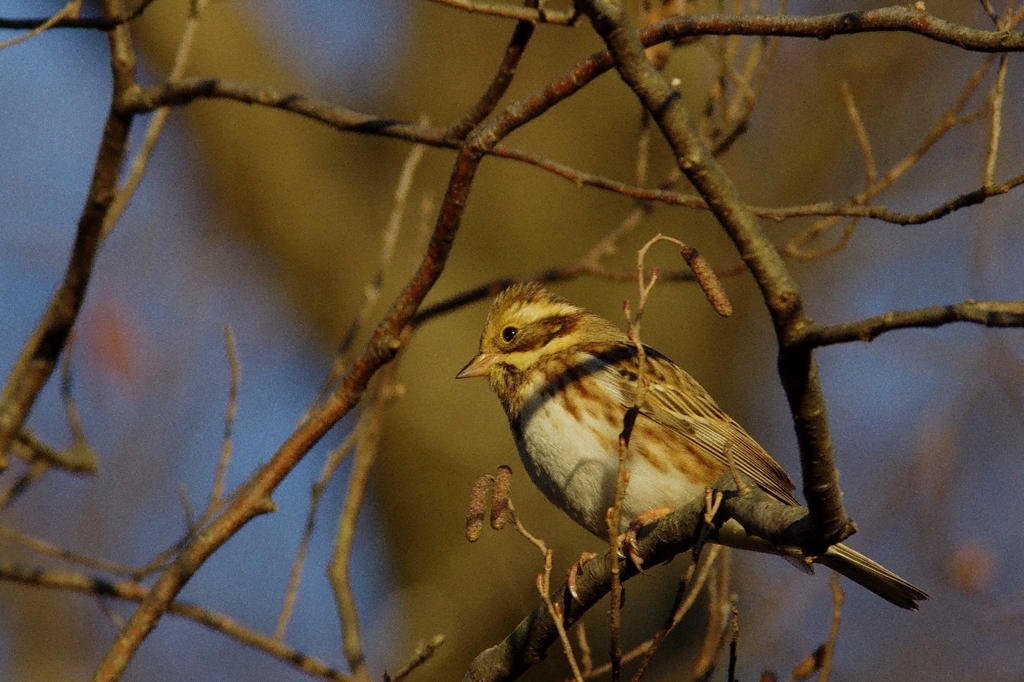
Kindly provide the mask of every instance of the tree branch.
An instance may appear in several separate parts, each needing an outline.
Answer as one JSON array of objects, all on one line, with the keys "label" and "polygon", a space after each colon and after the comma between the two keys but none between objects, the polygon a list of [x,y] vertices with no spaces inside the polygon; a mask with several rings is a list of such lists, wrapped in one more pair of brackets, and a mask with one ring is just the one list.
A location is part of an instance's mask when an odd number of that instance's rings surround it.
[{"label": "tree branch", "polygon": [[29,414],[39,393],[48,380],[66,343],[84,299],[100,244],[105,220],[116,195],[120,173],[127,152],[128,134],[134,115],[121,109],[119,103],[123,94],[134,87],[135,54],[125,29],[116,29],[109,34],[113,88],[110,110],[105,123],[86,201],[79,218],[75,240],[62,282],[50,301],[45,312],[23,348],[9,375],[0,398],[0,471],[6,468],[9,448]]},{"label": "tree branch", "polygon": [[[911,7],[895,5],[867,11],[856,11],[814,16],[713,14],[701,15],[680,15],[645,27],[641,33],[646,45],[700,35],[742,35],[826,39],[839,35],[885,32],[906,32],[969,51],[990,52],[1012,52],[1024,50],[1024,31],[986,31],[954,23]],[[576,15],[512,6],[500,6],[502,17],[541,23],[573,24]],[[109,31],[138,15],[153,0],[146,0],[136,12],[112,19],[93,18],[63,19],[53,27]],[[33,29],[48,21],[49,17],[20,19],[0,17],[0,29]],[[462,0],[435,0],[470,11],[496,6]]]},{"label": "tree branch", "polygon": [[[184,602],[176,601],[169,606],[168,613],[189,619],[249,646],[254,647],[308,674],[337,682],[352,682],[350,677],[315,658],[302,653],[271,637],[247,628],[228,616]],[[65,592],[76,592],[95,595],[100,598],[111,598],[140,603],[150,592],[145,586],[130,580],[114,582],[74,572],[23,568],[12,563],[0,562],[0,580],[35,587]]]},{"label": "tree branch", "polygon": [[119,678],[139,646],[154,628],[182,588],[208,557],[252,519],[275,508],[271,495],[284,478],[331,428],[360,402],[373,375],[395,357],[405,341],[403,336],[420,305],[445,268],[457,234],[475,174],[483,157],[504,137],[543,111],[527,104],[514,104],[489,123],[473,131],[459,150],[433,232],[421,263],[371,334],[360,356],[356,358],[331,394],[313,410],[264,466],[257,470],[240,488],[227,508],[184,546],[175,560],[159,577],[147,597],[118,634],[95,673],[94,682],[111,682]]},{"label": "tree branch", "polygon": [[804,314],[802,295],[797,284],[789,274],[781,257],[761,227],[757,219],[741,201],[735,185],[703,144],[695,125],[679,94],[670,87],[648,59],[622,5],[611,0],[579,0],[578,4],[606,43],[622,78],[634,92],[657,124],[672,149],[681,170],[705,200],[730,237],[756,280],[773,321],[779,346],[779,372],[788,397],[799,443],[805,495],[822,547],[841,541],[855,530],[844,509],[833,454],[824,399],[817,376],[817,367],[809,348],[798,343],[802,334],[813,322]]},{"label": "tree branch", "polygon": [[1024,327],[1024,301],[978,301],[968,300],[958,304],[940,305],[911,310],[891,311],[871,318],[825,327],[814,327],[805,333],[801,342],[810,348],[859,341],[869,342],[886,332],[911,328],[931,328],[957,322],[969,322],[988,327]]},{"label": "tree branch", "polygon": [[[811,546],[817,542],[806,508],[787,505],[770,497],[754,485],[747,485],[744,494],[737,493],[732,473],[725,473],[717,480],[715,488],[725,493],[715,524],[720,527],[724,519],[733,519],[752,534],[776,544],[790,546]],[[470,666],[462,682],[496,682],[516,679],[545,657],[548,649],[558,640],[557,630],[544,603],[536,607],[502,642],[480,653]],[[693,501],[641,530],[637,545],[644,568],[671,561],[676,555],[692,549],[700,535],[705,502],[702,498]],[[577,599],[571,598],[564,584],[551,594],[552,601],[563,606],[563,624],[567,629],[611,591],[612,575],[607,551],[587,563],[576,579]],[[631,561],[620,566],[620,579],[625,582],[639,573],[638,569]]]}]

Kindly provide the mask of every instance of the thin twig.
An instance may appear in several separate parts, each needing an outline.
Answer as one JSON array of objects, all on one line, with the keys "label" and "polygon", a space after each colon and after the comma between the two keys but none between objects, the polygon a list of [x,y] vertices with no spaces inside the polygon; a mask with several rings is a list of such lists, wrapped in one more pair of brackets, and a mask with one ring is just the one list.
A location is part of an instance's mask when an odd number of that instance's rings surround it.
[{"label": "thin twig", "polygon": [[[951,129],[975,120],[976,116],[962,116],[962,111],[994,62],[994,57],[989,56],[968,78],[954,102],[939,118],[917,147],[893,165],[885,175],[878,179],[868,137],[852,97],[844,87],[843,93],[848,113],[855,130],[865,163],[865,171],[868,179],[864,190],[848,199],[847,206],[867,206],[871,200],[893,184],[924,157]],[[805,245],[839,222],[839,215],[833,215],[813,223],[790,240],[783,249],[783,253],[789,257],[806,260],[817,258],[836,252],[846,246],[856,226],[855,222],[850,222],[839,241],[834,246],[812,251],[805,250]],[[870,214],[864,214],[868,217],[876,217]],[[929,215],[925,212],[918,216]],[[936,214],[933,219],[941,216]]]},{"label": "thin twig", "polygon": [[[189,619],[245,645],[255,648],[309,675],[337,682],[354,682],[350,676],[332,668],[325,663],[243,626],[229,616],[184,602],[174,601],[167,609],[169,614]],[[4,562],[0,562],[0,580],[47,589],[88,594],[138,603],[144,601],[151,589],[134,581],[114,582],[77,573],[39,569],[26,569]]]},{"label": "thin twig", "polygon": [[[392,210],[387,224],[382,232],[377,269],[371,281],[364,289],[364,303],[350,324],[336,352],[333,367],[309,409],[320,403],[333,388],[346,369],[349,361],[348,355],[359,333],[363,329],[380,297],[393,256],[402,224],[413,179],[425,152],[425,145],[417,144],[412,147],[403,164],[393,195]],[[422,118],[419,125],[427,126],[429,120]]]},{"label": "thin twig", "polygon": [[[43,387],[50,377],[82,305],[100,244],[104,220],[109,212],[128,145],[128,133],[134,115],[119,108],[120,98],[127,92],[138,88],[135,78],[135,53],[129,35],[122,26],[111,31],[108,40],[112,56],[110,61],[113,84],[112,105],[105,123],[86,200],[79,217],[75,240],[61,284],[53,295],[41,319],[24,345],[0,396],[0,472],[7,467],[9,446],[21,429]],[[104,11],[107,16],[115,16],[118,4],[115,0],[106,0]]]},{"label": "thin twig", "polygon": [[874,157],[869,137],[847,81],[843,80],[840,85],[841,92],[848,117],[853,127],[864,160],[865,172],[865,189],[870,188],[874,183],[877,173]]},{"label": "thin twig", "polygon": [[838,638],[844,595],[839,579],[839,574],[833,572],[830,581],[830,589],[832,597],[832,614],[829,635],[824,647],[818,682],[828,682],[831,674],[835,647]]},{"label": "thin twig", "polygon": [[219,505],[223,497],[224,481],[232,452],[233,427],[237,409],[237,399],[240,370],[234,336],[230,326],[224,326],[225,349],[230,369],[229,394],[224,419],[224,429],[221,452],[208,504],[209,514]]},{"label": "thin twig", "polygon": [[41,34],[47,30],[55,26],[66,18],[78,18],[82,5],[82,0],[70,0],[65,6],[50,18],[30,30],[25,34],[0,43],[0,50],[13,46]]},{"label": "thin twig", "polygon": [[[507,91],[515,75],[520,60],[534,32],[535,24],[529,20],[523,19],[518,21],[504,53],[503,58],[495,75],[485,91],[474,106],[467,111],[459,121],[451,126],[447,132],[447,136],[457,139],[464,139],[466,135],[489,116]],[[540,0],[525,0],[523,9],[537,9]]]},{"label": "thin twig", "polygon": [[587,636],[586,629],[584,621],[580,620],[576,626],[577,645],[580,651],[580,657],[581,672],[585,679],[592,679],[595,675],[595,670],[593,665],[592,652]]},{"label": "thin twig", "polygon": [[397,363],[392,362],[381,376],[377,395],[371,403],[358,439],[354,463],[336,536],[334,552],[328,567],[328,574],[336,602],[343,633],[343,650],[355,680],[369,680],[369,671],[366,664],[354,594],[352,590],[349,568],[356,529],[370,475],[377,455],[383,417],[387,405],[402,394],[402,388],[395,383]]},{"label": "thin twig", "polygon": [[996,80],[990,96],[991,120],[990,131],[983,183],[983,188],[988,189],[993,186],[1000,138],[1002,127],[1002,115],[1005,87],[1006,75],[1008,64],[1008,55],[1003,54],[1000,59]]},{"label": "thin twig", "polygon": [[443,644],[445,640],[444,635],[435,635],[429,642],[419,642],[416,648],[413,658],[392,677],[386,677],[386,682],[400,682],[405,679],[413,672],[431,659]]},{"label": "thin twig", "polygon": [[102,559],[87,556],[61,548],[51,543],[18,532],[9,528],[0,526],[0,537],[28,548],[43,555],[50,556],[75,564],[116,574],[128,576],[133,575],[135,568]]},{"label": "thin twig", "polygon": [[575,10],[561,11],[543,8],[537,9],[529,6],[523,7],[498,3],[490,3],[468,0],[429,0],[436,3],[469,12],[536,23],[543,23],[567,26],[572,26],[578,18],[578,14]]},{"label": "thin twig", "polygon": [[968,300],[961,303],[933,306],[917,309],[892,311],[866,319],[823,327],[814,326],[808,329],[804,340],[811,348],[857,341],[868,342],[887,332],[912,328],[931,328],[959,322],[967,322],[993,328],[1015,328],[1024,327],[1024,301],[980,301]]},{"label": "thin twig", "polygon": [[715,563],[721,549],[721,545],[711,545],[696,576],[693,580],[694,572],[697,566],[697,562],[692,562],[680,579],[673,607],[664,623],[651,640],[645,643],[646,647],[643,659],[631,682],[639,682],[649,665],[658,649],[672,629],[676,626],[690,609],[702,589],[711,570]]},{"label": "thin twig", "polygon": [[547,608],[558,633],[565,654],[576,682],[583,682],[583,678],[564,625],[564,618],[561,608],[553,602],[550,596],[550,576],[552,568],[552,550],[548,549],[544,554],[544,564],[543,571],[537,575],[536,584],[543,602]]},{"label": "thin twig", "polygon": [[[147,128],[141,147],[132,162],[127,177],[118,190],[104,221],[101,240],[105,240],[114,228],[133,197],[146,172],[153,152],[172,109],[168,106],[156,110]],[[198,30],[200,18],[208,0],[190,0],[189,16],[179,42],[167,82],[175,82],[184,77]]]},{"label": "thin twig", "polygon": [[311,488],[309,505],[302,535],[292,565],[275,629],[274,639],[283,640],[293,612],[309,546],[314,529],[322,495],[338,467],[355,446],[360,434],[362,419],[340,445],[332,450],[326,459],[320,475]]},{"label": "thin twig", "polygon": [[703,641],[694,668],[692,679],[697,680],[708,679],[713,672],[727,634],[728,615],[732,606],[729,589],[730,576],[727,550],[723,550],[723,559],[719,563],[716,579],[708,583],[708,620]]}]

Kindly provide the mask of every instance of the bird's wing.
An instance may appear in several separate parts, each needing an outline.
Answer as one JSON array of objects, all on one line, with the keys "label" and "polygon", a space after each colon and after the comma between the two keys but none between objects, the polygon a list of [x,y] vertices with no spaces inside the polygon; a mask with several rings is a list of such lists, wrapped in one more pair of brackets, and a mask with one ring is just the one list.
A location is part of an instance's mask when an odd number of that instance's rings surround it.
[{"label": "bird's wing", "polygon": [[[657,424],[681,434],[698,449],[711,455],[728,470],[730,454],[726,450],[731,447],[731,458],[737,470],[753,479],[765,491],[784,502],[795,505],[799,503],[792,494],[795,486],[780,465],[735,421],[724,412],[698,382],[669,359],[651,348],[646,348],[647,361],[644,376],[651,381],[640,411]],[[631,407],[635,398],[635,372],[631,372],[634,381],[620,371],[620,392],[625,408]]]}]

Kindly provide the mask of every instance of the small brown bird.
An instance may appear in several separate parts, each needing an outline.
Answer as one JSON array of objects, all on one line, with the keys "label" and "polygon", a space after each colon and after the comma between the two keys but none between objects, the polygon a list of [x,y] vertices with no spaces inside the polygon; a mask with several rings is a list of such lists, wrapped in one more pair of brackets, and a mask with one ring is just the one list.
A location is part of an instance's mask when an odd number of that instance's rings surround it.
[{"label": "small brown bird", "polygon": [[[504,408],[523,463],[529,476],[549,500],[591,533],[606,538],[605,514],[614,501],[618,462],[618,440],[626,411],[635,404],[638,365],[636,348],[624,332],[610,322],[531,283],[512,285],[496,298],[488,317],[477,354],[456,377],[487,377]],[[646,346],[645,380],[649,382],[631,437],[627,465],[631,475],[621,510],[622,532],[643,514],[678,507],[704,496],[704,489],[729,469],[729,449],[735,467],[770,495],[787,504],[797,505],[791,480],[765,450],[715,402],[699,383],[662,354]],[[811,560],[833,569],[901,608],[912,609],[929,595],[877,563],[840,543]],[[740,533],[733,538],[720,532],[717,541],[747,549],[767,551],[798,560],[805,559],[798,548],[774,547]]]}]

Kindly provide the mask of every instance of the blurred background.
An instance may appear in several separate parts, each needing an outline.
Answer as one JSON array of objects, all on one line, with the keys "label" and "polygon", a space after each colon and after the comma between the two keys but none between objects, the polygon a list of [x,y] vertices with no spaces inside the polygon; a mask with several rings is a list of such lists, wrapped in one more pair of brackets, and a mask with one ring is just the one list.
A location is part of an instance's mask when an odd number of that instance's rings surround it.
[{"label": "blurred background", "polygon": [[[242,371],[229,486],[236,485],[277,449],[314,397],[376,267],[379,240],[409,144],[330,130],[282,112],[211,100],[174,111],[138,194],[101,252],[77,330],[72,387],[101,470],[90,478],[53,472],[6,511],[0,525],[82,553],[138,566],[177,540],[185,528],[182,494],[200,507],[208,494],[221,443],[229,377],[222,328],[234,329]],[[832,680],[1016,678],[1024,665],[1019,489],[1024,482],[1024,341],[1019,331],[955,326],[886,334],[870,344],[846,344],[818,352],[846,504],[861,530],[849,543],[932,593],[918,614],[900,611],[849,583]],[[399,368],[406,394],[387,412],[372,494],[361,518],[352,570],[372,675],[396,671],[411,657],[416,642],[443,633],[448,641],[417,679],[459,679],[475,654],[502,639],[538,602],[533,578],[542,565],[537,550],[507,529],[469,545],[462,536],[467,500],[474,478],[507,463],[516,471],[512,497],[528,528],[555,549],[556,575],[597,542],[550,506],[524,476],[499,404],[483,382],[455,382],[453,376],[475,352],[487,301],[433,320],[418,331]],[[457,120],[490,82],[512,29],[510,21],[456,11],[430,2],[237,0],[209,4],[188,75],[258,83],[313,95],[357,111],[445,126]],[[748,203],[774,207],[845,198],[862,189],[865,167],[840,91],[845,80],[858,105],[881,173],[919,144],[984,58],[904,33],[782,42],[747,132],[722,159]],[[61,278],[86,192],[110,93],[107,40],[99,31],[55,30],[0,52],[0,365],[7,373]],[[863,221],[846,248],[829,257],[791,264],[815,321],[833,323],[934,304],[1024,297],[1024,195],[1017,191],[920,227]],[[488,158],[478,174],[451,262],[427,303],[493,279],[575,262],[633,210],[627,198],[575,185],[526,165]],[[657,286],[644,320],[644,339],[686,368],[799,480],[799,462],[785,398],[775,370],[775,336],[755,285],[744,275],[724,281],[737,312],[721,320],[691,285]],[[277,513],[258,518],[224,546],[184,589],[181,599],[225,612],[254,629],[272,633],[316,477],[328,450],[346,435],[344,422],[311,452],[276,492]],[[831,608],[826,570],[810,579],[775,558],[733,554],[733,584],[740,610],[739,678],[754,680],[765,667],[787,673],[827,637]],[[0,679],[87,678],[118,629],[94,598],[0,584]],[[507,143],[589,172],[633,183],[641,119],[636,99],[610,73],[513,135]],[[190,622],[167,616],[141,648],[125,680],[307,679],[292,668]],[[981,185],[989,128],[986,118],[953,131],[877,202],[899,211],[921,211]],[[336,611],[325,575],[345,488],[342,477],[325,494],[287,643],[344,669]],[[381,301],[395,295],[422,255],[422,224],[432,224],[454,157],[449,150],[426,149]],[[506,101],[528,94],[602,46],[584,20],[575,28],[539,26]],[[636,248],[660,231],[697,246],[716,267],[737,262],[736,252],[704,213],[661,206],[607,260],[616,270],[633,268]],[[157,0],[133,26],[144,83],[158,83],[167,71],[188,10],[186,1]],[[650,637],[667,612],[684,560],[628,583],[626,646]],[[1022,79],[1016,55],[1009,60],[997,183],[1022,172]],[[649,679],[685,679],[703,636],[707,607],[701,601],[659,653]],[[698,44],[675,50],[666,68],[697,112],[717,70],[711,51]],[[551,288],[615,321],[636,285],[586,278]],[[57,385],[52,380],[28,423],[48,444],[65,445],[70,439]],[[991,28],[980,2],[930,1],[929,12],[970,26]],[[0,17],[47,16],[60,6],[43,0],[5,0]],[[794,15],[868,9],[882,2],[790,2]],[[586,619],[597,661],[607,660],[606,610],[598,606]],[[67,567],[0,538],[0,555],[28,566]],[[649,179],[655,185],[672,167],[665,145],[653,135]],[[526,677],[562,680],[568,671],[560,651]],[[765,224],[781,245],[811,223],[811,219]],[[655,248],[648,261],[677,269],[677,255]],[[966,109],[983,108],[994,71]],[[131,606],[112,602],[108,610],[127,618]],[[825,234],[822,245],[838,241],[843,225]]]}]

